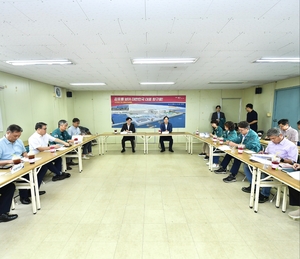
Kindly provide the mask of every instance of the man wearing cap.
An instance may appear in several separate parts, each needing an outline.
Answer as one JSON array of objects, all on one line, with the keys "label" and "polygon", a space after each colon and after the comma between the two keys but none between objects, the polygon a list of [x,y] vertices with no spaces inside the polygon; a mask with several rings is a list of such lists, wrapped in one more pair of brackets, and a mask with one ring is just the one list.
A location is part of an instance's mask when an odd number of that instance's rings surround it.
[{"label": "man wearing cap", "polygon": [[[131,134],[129,133],[134,133],[136,132],[134,124],[132,123],[132,119],[129,117],[126,118],[126,122],[122,127],[121,132],[125,132]],[[130,140],[131,144],[133,154],[135,151],[135,137],[133,136],[124,136],[122,139],[122,148],[121,153],[124,153],[126,151],[125,148],[125,142]]]}]

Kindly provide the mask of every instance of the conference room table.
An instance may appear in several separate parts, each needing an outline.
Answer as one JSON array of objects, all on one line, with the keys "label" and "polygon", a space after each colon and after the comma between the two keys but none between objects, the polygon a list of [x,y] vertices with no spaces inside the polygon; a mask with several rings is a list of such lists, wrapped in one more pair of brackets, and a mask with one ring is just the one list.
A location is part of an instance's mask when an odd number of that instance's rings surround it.
[{"label": "conference room table", "polygon": [[99,154],[104,155],[104,153],[108,151],[107,146],[107,139],[110,137],[118,137],[118,138],[126,136],[127,137],[132,137],[130,136],[138,137],[143,140],[143,151],[145,155],[145,152],[146,149],[145,144],[146,146],[145,138],[145,132],[140,132],[132,133],[122,134],[119,132],[106,132],[98,135],[100,138],[101,146],[101,150]]},{"label": "conference room table", "polygon": [[174,132],[166,134],[158,132],[147,132],[146,134],[145,132],[146,146],[146,151],[145,151],[148,155],[148,151],[149,141],[150,139],[156,136],[159,137],[166,137],[170,136],[171,137],[180,136],[185,137],[185,145],[186,143],[185,149],[190,155],[192,151],[191,145],[192,139],[192,134],[188,132]]},{"label": "conference room table", "polygon": [[[260,163],[255,163],[256,167],[256,171],[252,172],[253,176],[252,177],[252,186],[255,186],[255,192],[256,190],[254,208],[254,212],[257,212],[258,210],[259,191],[261,186],[261,183],[266,181],[264,180],[269,178],[262,178],[262,172],[266,174],[270,177],[300,192],[300,181],[292,177],[285,172],[281,170],[275,170],[271,169],[271,165],[267,167]],[[283,202],[282,211],[285,212],[286,208],[286,200],[287,196],[286,189],[284,191],[283,198]],[[254,194],[254,192],[252,197],[251,195],[252,203],[253,205]]]},{"label": "conference room table", "polygon": [[[34,197],[35,193],[34,173],[33,173],[35,166],[34,164],[24,163],[24,167],[16,172],[11,172],[11,168],[7,169],[1,169],[0,174],[0,188],[4,186],[17,180],[25,182],[28,186],[30,190],[31,196],[32,197]],[[36,204],[36,200],[32,198],[32,208],[33,214],[36,214],[37,210]],[[28,180],[22,177],[28,174],[29,176],[29,180]]]},{"label": "conference room table", "polygon": [[[35,163],[31,164],[28,162],[24,162],[24,168],[14,173],[11,172],[10,169],[2,170],[0,172],[0,187],[4,186],[12,182],[20,180],[24,181],[28,181],[28,186],[31,192],[31,196],[33,212],[35,214],[41,207],[40,199],[39,194],[39,190],[37,176],[41,167],[46,164],[60,157],[63,159],[63,166],[62,171],[64,172],[66,169],[66,157],[74,157],[78,158],[78,162],[79,172],[81,173],[83,169],[82,162],[82,146],[87,143],[94,139],[98,138],[98,135],[85,135],[82,142],[71,146],[62,148],[53,153],[49,151],[40,152],[35,155]],[[27,174],[29,174],[29,181],[21,178],[23,176]],[[74,151],[76,153],[70,155],[67,153]],[[100,154],[100,147],[99,152]]]},{"label": "conference room table", "polygon": [[108,151],[107,150],[107,139],[110,137],[122,137],[127,136],[125,137],[133,136],[138,137],[143,140],[143,150],[144,154],[148,154],[149,150],[149,140],[156,136],[156,137],[165,136],[170,136],[174,137],[177,136],[181,136],[185,137],[186,141],[186,152],[187,150],[189,154],[190,153],[191,147],[191,134],[187,132],[174,132],[166,134],[164,134],[157,132],[140,132],[132,133],[122,134],[119,132],[116,133],[112,132],[105,132],[107,133],[103,133],[99,134],[101,141],[101,154],[103,154]]},{"label": "conference room table", "polygon": [[[230,149],[223,149],[228,145],[221,145],[214,141],[210,138],[204,138],[194,135],[193,136],[202,142],[207,143],[209,147],[210,154],[209,165],[210,170],[212,170],[213,156],[220,154],[215,152],[216,150],[220,150],[229,155],[237,159],[246,164],[252,168],[252,179],[250,197],[249,207],[254,209],[254,212],[257,213],[258,211],[258,203],[261,184],[266,180],[261,177],[262,173],[269,175],[268,179],[272,178],[300,192],[300,181],[293,178],[286,173],[280,170],[272,170],[270,166],[266,167],[265,165],[258,162],[252,161],[250,159],[252,151],[244,150],[243,154],[239,154],[236,148]],[[283,200],[283,207],[282,211],[285,212],[286,200],[286,188],[285,190]],[[276,207],[280,198],[277,197]]]}]

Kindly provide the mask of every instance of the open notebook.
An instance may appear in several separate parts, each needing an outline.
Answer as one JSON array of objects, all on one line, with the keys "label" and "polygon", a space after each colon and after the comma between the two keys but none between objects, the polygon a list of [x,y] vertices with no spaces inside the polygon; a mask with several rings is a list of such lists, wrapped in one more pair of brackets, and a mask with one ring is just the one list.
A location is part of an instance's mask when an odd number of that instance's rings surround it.
[{"label": "open notebook", "polygon": [[300,170],[298,171],[296,171],[292,168],[285,168],[281,170],[284,172],[285,172],[293,178],[299,181],[300,181]]}]

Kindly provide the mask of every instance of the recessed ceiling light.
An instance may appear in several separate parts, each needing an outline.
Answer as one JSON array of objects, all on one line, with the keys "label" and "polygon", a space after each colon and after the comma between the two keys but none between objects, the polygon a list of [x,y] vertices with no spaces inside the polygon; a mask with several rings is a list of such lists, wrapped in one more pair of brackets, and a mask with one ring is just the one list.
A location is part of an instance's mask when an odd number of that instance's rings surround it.
[{"label": "recessed ceiling light", "polygon": [[249,82],[247,81],[213,81],[209,82],[209,84],[241,84]]},{"label": "recessed ceiling light", "polygon": [[65,59],[60,59],[58,60],[20,60],[4,61],[8,64],[10,64],[16,66],[34,65],[70,65],[74,64],[69,60]]},{"label": "recessed ceiling light", "polygon": [[176,83],[174,82],[140,82],[140,85],[173,85]]},{"label": "recessed ceiling light", "polygon": [[104,83],[98,82],[100,83],[70,83],[70,85],[75,86],[96,86],[107,85]]},{"label": "recessed ceiling light", "polygon": [[183,64],[194,63],[199,59],[195,58],[149,58],[141,59],[137,58],[135,59],[131,59],[132,64]]},{"label": "recessed ceiling light", "polygon": [[300,58],[263,58],[253,61],[253,63],[298,63],[300,62]]}]

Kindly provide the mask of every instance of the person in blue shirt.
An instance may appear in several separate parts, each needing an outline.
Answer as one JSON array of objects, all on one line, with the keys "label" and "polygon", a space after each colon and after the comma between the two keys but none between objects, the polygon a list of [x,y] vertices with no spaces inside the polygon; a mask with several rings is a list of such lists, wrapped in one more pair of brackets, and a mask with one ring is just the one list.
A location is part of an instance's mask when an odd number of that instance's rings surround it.
[{"label": "person in blue shirt", "polygon": [[[161,133],[163,134],[163,132],[169,134],[167,133],[172,133],[172,125],[173,124],[169,123],[169,117],[167,116],[166,115],[163,119],[163,123],[161,123],[160,128]],[[172,148],[173,144],[173,140],[172,136],[160,136],[160,140],[161,150],[160,152],[165,152],[165,148],[164,141],[169,141],[169,150],[170,152],[174,152]]]},{"label": "person in blue shirt", "polygon": [[[228,121],[224,124],[225,130],[223,132],[223,141],[232,141],[237,138],[237,132],[236,132],[234,123],[232,121]],[[213,168],[218,168],[219,166],[219,156],[214,156],[213,159]]]},{"label": "person in blue shirt", "polygon": [[[257,133],[251,129],[249,123],[245,121],[242,121],[238,123],[238,129],[240,133],[236,138],[230,141],[228,141],[228,145],[232,147],[236,147],[240,144],[244,144],[246,149],[248,149],[255,152],[259,152],[261,148],[261,146]],[[236,176],[238,172],[241,162],[239,159],[234,159],[233,165],[230,170],[231,174],[227,177],[222,180],[226,183],[236,182]],[[228,154],[226,154],[223,160],[219,169],[214,171],[216,173],[226,173],[226,168],[231,160],[232,156]]]},{"label": "person in blue shirt", "polygon": [[[2,166],[8,164],[13,164],[12,157],[14,155],[28,157],[26,150],[23,143],[19,138],[22,132],[23,131],[21,127],[15,124],[12,124],[7,128],[6,135],[0,139],[0,165]],[[7,222],[15,219],[19,216],[16,214],[9,214],[14,193],[15,189],[14,183],[9,183],[0,188],[0,222]]]},{"label": "person in blue shirt", "polygon": [[[77,118],[73,118],[72,122],[72,126],[70,126],[67,130],[68,134],[72,137],[74,135],[85,135],[85,133],[83,134],[79,126],[80,124],[80,120]],[[82,159],[88,160],[89,158],[94,156],[92,152],[92,144],[90,141],[82,146],[83,149],[82,154]]]},{"label": "person in blue shirt", "polygon": [[[213,129],[211,134],[210,132],[210,136],[213,137],[213,136],[222,137],[223,135],[223,129],[219,126],[219,122],[216,120],[212,120],[211,123],[212,129]],[[208,153],[209,155],[209,147],[207,143],[204,143],[202,148],[203,152],[198,155],[200,156],[204,156],[204,160],[208,160],[209,158]]]},{"label": "person in blue shirt", "polygon": [[[270,140],[266,149],[265,150],[266,153],[273,154],[280,157],[282,163],[291,163],[297,160],[298,156],[298,150],[296,145],[291,141],[284,137],[280,129],[276,128],[272,128],[267,131],[267,136]],[[244,164],[244,172],[248,181],[250,182],[250,186],[241,188],[243,192],[249,193],[251,192],[252,174],[247,164]],[[263,203],[269,200],[270,193],[271,191],[271,187],[263,187],[259,195],[259,203]],[[262,179],[268,176],[262,172]]]}]

